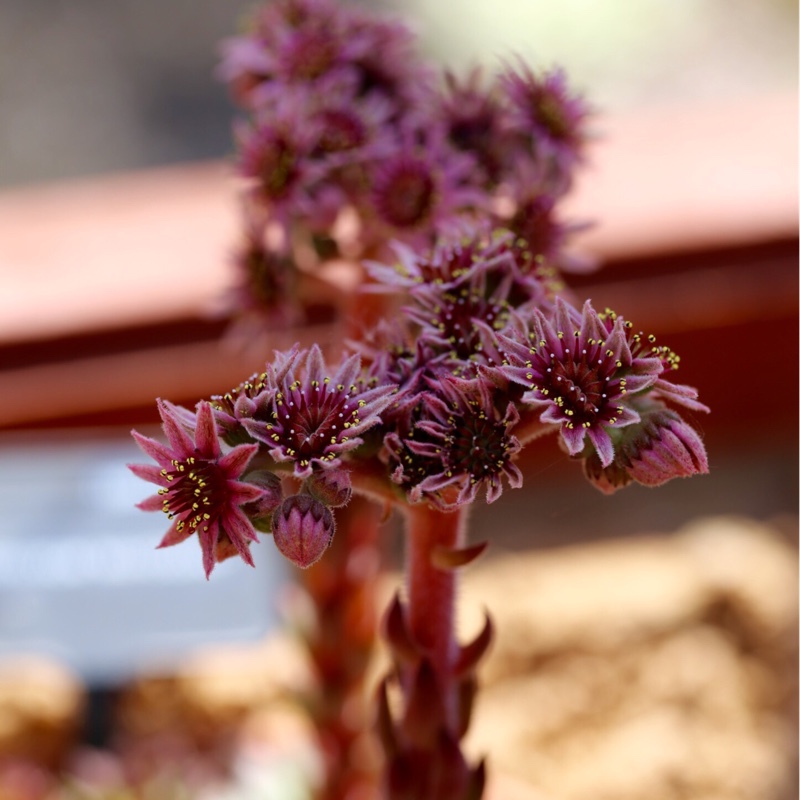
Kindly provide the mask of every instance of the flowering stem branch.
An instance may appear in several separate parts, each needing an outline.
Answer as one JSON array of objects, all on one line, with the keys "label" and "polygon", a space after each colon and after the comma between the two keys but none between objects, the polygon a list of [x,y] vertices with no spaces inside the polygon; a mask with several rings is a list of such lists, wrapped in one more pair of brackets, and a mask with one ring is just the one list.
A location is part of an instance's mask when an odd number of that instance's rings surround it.
[{"label": "flowering stem branch", "polygon": [[442,693],[447,729],[455,735],[457,700],[452,683],[452,674],[458,647],[454,631],[455,597],[457,577],[455,570],[443,570],[434,565],[436,548],[451,550],[461,546],[464,535],[466,507],[446,513],[425,504],[407,506],[407,540],[406,570],[408,601],[408,628],[413,640],[430,661]]},{"label": "flowering stem branch", "polygon": [[371,752],[363,687],[368,663],[373,651],[377,625],[374,603],[379,570],[378,537],[380,524],[379,509],[365,498],[355,497],[347,507],[338,510],[338,531],[324,559],[303,574],[303,584],[314,604],[317,616],[316,627],[306,643],[319,680],[318,692],[313,707],[313,719],[321,747],[325,769],[324,782],[316,794],[317,800],[343,800],[360,797],[374,797],[377,769],[374,760],[364,755]]},{"label": "flowering stem branch", "polygon": [[396,669],[394,675],[402,697],[399,710],[392,712],[389,696],[393,683],[391,675],[380,686],[378,726],[386,756],[384,796],[387,800],[480,800],[485,780],[483,762],[473,768],[468,766],[461,750],[460,740],[466,732],[475,688],[474,667],[488,645],[491,635],[490,624],[476,641],[464,647],[457,642],[455,632],[456,567],[471,559],[473,549],[463,549],[465,507],[448,513],[426,504],[405,506],[407,526],[407,597],[405,603],[396,596],[385,617],[384,632],[394,658]]}]

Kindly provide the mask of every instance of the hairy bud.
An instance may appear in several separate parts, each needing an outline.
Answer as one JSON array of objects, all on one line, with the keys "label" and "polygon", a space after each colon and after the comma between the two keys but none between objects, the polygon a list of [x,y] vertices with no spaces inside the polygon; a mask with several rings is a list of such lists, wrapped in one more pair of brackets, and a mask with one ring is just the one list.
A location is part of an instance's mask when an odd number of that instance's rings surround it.
[{"label": "hairy bud", "polygon": [[301,494],[287,497],[277,509],[273,516],[272,530],[275,543],[282,554],[300,568],[307,568],[319,559],[330,544],[334,534],[335,526],[333,515],[323,503],[307,494]]}]

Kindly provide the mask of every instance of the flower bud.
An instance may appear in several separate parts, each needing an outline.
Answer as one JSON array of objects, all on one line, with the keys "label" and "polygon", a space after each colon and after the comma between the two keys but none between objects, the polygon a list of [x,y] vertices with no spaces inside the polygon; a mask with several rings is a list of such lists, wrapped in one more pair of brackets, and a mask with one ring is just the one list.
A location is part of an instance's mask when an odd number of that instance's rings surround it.
[{"label": "flower bud", "polygon": [[351,498],[352,490],[349,472],[340,468],[312,474],[306,482],[305,487],[309,493],[329,507],[335,508],[346,505]]},{"label": "flower bud", "polygon": [[256,470],[246,475],[246,482],[251,484],[262,490],[263,494],[257,499],[242,508],[254,526],[263,532],[269,532],[271,529],[272,515],[283,500],[283,495],[281,483],[281,479],[275,474],[266,470]]},{"label": "flower bud", "polygon": [[626,427],[617,443],[614,462],[604,467],[596,453],[591,453],[584,461],[584,472],[587,478],[604,493],[609,494],[633,481],[646,486],[658,486],[676,477],[687,477],[708,472],[708,463],[705,448],[698,434],[675,412],[664,408],[655,407],[642,410],[640,423]]},{"label": "flower bud", "polygon": [[322,502],[307,494],[302,494],[287,497],[273,514],[272,530],[275,543],[282,554],[300,568],[307,568],[319,559],[330,544],[335,530],[335,523],[332,513]]}]

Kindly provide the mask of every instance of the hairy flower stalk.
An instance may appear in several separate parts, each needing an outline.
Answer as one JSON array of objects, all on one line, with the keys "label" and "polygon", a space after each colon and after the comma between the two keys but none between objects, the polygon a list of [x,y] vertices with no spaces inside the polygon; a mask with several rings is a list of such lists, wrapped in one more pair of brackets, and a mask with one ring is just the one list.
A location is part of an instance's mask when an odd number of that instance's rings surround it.
[{"label": "hairy flower stalk", "polygon": [[359,693],[373,632],[372,595],[377,569],[378,514],[397,507],[406,521],[406,581],[384,617],[384,633],[394,664],[378,690],[378,730],[384,753],[383,800],[480,800],[485,779],[483,762],[469,765],[461,749],[476,689],[476,667],[492,641],[491,623],[469,644],[455,637],[457,571],[480,555],[487,544],[467,544],[466,521],[472,502],[496,503],[505,489],[523,485],[517,455],[549,432],[593,486],[608,494],[634,481],[650,487],[709,471],[704,444],[686,415],[706,411],[693,388],[673,382],[680,359],[621,315],[595,309],[589,299],[577,307],[563,274],[583,265],[564,248],[580,225],[560,219],[558,206],[584,157],[589,109],[558,70],[540,73],[519,62],[492,79],[476,71],[462,81],[423,62],[405,25],[329,0],[276,0],[255,13],[248,31],[225,44],[221,72],[246,117],[237,126],[238,170],[245,181],[244,243],[238,253],[233,315],[271,327],[315,318],[309,285],[324,286],[325,267],[364,271],[364,294],[330,289],[347,342],[298,345],[268,360],[263,370],[191,411],[158,401],[167,444],[133,433],[155,465],[132,465],[134,473],[160,488],[141,508],[166,511],[172,523],[160,546],[173,545],[197,533],[205,572],[235,554],[251,565],[250,546],[263,534],[302,572],[317,615],[307,643],[321,680],[316,722],[328,777],[318,800],[369,800],[376,783],[363,754]]}]

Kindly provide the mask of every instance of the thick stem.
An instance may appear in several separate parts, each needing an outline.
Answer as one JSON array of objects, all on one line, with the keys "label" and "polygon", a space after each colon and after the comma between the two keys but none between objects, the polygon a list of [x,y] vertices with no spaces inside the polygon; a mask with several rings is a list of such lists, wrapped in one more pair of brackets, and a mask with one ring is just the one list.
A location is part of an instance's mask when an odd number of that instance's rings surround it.
[{"label": "thick stem", "polygon": [[319,790],[316,800],[354,800],[375,797],[378,765],[369,728],[364,683],[367,666],[372,655],[377,625],[375,602],[380,559],[378,544],[381,511],[375,504],[355,496],[348,506],[336,510],[337,532],[327,553],[313,568],[302,573],[303,583],[316,608],[318,625],[307,643],[319,680],[319,692],[313,705],[313,717],[323,754],[326,774],[325,783]]},{"label": "thick stem", "polygon": [[457,687],[453,678],[453,670],[458,653],[458,645],[455,634],[455,601],[457,578],[455,570],[443,570],[434,566],[434,554],[437,548],[451,549],[460,547],[463,543],[465,509],[445,512],[424,504],[407,507],[407,553],[406,572],[408,599],[408,627],[413,640],[428,657],[433,667],[444,702],[447,727],[456,736],[457,716]]},{"label": "thick stem", "polygon": [[[474,643],[460,648],[455,635],[455,603],[457,584],[455,569],[463,553],[464,508],[449,513],[422,504],[407,507],[407,597],[405,603],[397,596],[387,612],[384,630],[395,662],[396,685],[390,676],[382,683],[379,692],[378,729],[386,757],[383,787],[385,800],[478,800],[482,795],[485,776],[483,761],[473,768],[469,766],[462,752],[460,741],[467,729],[475,687],[474,667],[488,643],[491,632],[489,627]],[[398,684],[403,698],[400,714],[391,709],[390,692]]]}]

